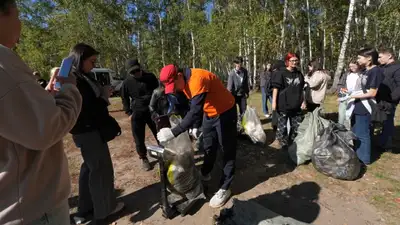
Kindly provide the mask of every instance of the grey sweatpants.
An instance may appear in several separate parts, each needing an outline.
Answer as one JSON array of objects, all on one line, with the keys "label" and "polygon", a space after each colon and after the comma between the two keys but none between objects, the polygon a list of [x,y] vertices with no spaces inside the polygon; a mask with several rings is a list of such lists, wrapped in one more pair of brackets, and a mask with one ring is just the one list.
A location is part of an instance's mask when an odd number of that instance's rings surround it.
[{"label": "grey sweatpants", "polygon": [[116,195],[114,189],[114,174],[113,167],[108,146],[102,139],[98,131],[94,131],[77,135],[73,135],[73,139],[75,143],[81,150],[82,156],[84,161],[81,166],[79,181],[79,194],[78,213],[79,215],[94,212],[94,219],[104,219],[116,208]]}]

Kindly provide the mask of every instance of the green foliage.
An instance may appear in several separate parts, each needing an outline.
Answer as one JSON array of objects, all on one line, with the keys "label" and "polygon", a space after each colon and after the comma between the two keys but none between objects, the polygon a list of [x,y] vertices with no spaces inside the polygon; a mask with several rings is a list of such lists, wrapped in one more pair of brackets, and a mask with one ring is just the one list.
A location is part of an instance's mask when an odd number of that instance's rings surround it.
[{"label": "green foliage", "polygon": [[[257,69],[264,63],[290,51],[303,53],[303,61],[308,62],[308,24],[305,0],[288,0],[288,15],[286,28],[284,53],[280,48],[283,15],[283,0],[144,0],[21,0],[19,2],[23,24],[23,33],[17,51],[33,69],[47,75],[51,68],[59,65],[62,58],[68,55],[70,48],[78,42],[86,42],[100,51],[99,66],[111,68],[118,72],[122,71],[125,60],[130,57],[137,57],[147,69],[157,74],[163,64],[176,63],[183,66],[191,66],[194,60],[196,67],[203,67],[223,76],[231,66],[232,59],[241,53],[247,61],[245,65],[253,70],[253,58],[257,57]],[[400,13],[400,2],[396,0],[381,0],[371,1],[371,8],[365,9],[365,0],[358,0],[347,52],[347,58],[353,57],[356,50],[365,45],[396,47],[400,39],[400,26],[398,20]],[[336,66],[348,11],[349,0],[309,0],[310,6],[311,33],[313,57],[321,58],[325,56],[327,69],[334,70]],[[368,32],[365,40],[363,37],[364,21],[366,16],[369,20]],[[210,3],[214,4],[208,21],[206,6]],[[195,57],[191,56],[193,50],[191,32],[194,38]],[[322,47],[325,33],[325,49]],[[253,42],[257,47],[254,55]]]}]

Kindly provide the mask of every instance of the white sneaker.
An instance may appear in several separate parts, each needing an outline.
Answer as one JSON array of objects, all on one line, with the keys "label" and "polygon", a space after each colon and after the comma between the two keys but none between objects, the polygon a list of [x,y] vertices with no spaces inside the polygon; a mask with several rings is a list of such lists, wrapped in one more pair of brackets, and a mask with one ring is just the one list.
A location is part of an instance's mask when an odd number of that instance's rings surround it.
[{"label": "white sneaker", "polygon": [[211,199],[209,205],[213,208],[218,208],[224,205],[231,195],[231,191],[229,189],[227,190],[220,189]]},{"label": "white sneaker", "polygon": [[202,182],[203,181],[207,182],[210,181],[212,179],[211,174],[206,174],[208,175],[201,175]]},{"label": "white sneaker", "polygon": [[264,115],[266,119],[269,119],[271,116],[268,114],[266,114]]}]

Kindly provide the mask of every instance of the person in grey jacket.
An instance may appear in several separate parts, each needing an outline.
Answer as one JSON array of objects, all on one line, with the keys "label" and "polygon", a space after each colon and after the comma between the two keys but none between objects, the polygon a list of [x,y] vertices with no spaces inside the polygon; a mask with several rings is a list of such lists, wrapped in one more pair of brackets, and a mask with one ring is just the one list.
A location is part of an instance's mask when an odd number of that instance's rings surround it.
[{"label": "person in grey jacket", "polygon": [[249,96],[249,89],[248,72],[243,66],[242,68],[243,58],[241,57],[236,57],[235,61],[234,59],[235,68],[229,73],[228,78],[228,83],[227,88],[232,94],[235,98],[235,101],[239,108],[241,118],[246,110],[247,104],[247,99]]}]

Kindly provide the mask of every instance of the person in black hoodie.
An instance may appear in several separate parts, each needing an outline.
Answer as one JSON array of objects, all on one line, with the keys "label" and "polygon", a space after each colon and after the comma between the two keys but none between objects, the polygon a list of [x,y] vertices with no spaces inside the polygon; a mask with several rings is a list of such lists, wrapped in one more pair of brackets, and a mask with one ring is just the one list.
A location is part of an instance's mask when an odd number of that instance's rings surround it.
[{"label": "person in black hoodie", "polygon": [[124,208],[123,202],[117,203],[116,194],[114,188],[114,175],[113,166],[107,142],[109,139],[105,137],[105,130],[107,134],[111,130],[107,122],[110,118],[108,110],[108,104],[109,92],[90,76],[90,72],[94,67],[99,52],[88,45],[81,43],[73,47],[70,55],[74,57],[73,68],[71,73],[76,77],[77,83],[77,87],[82,97],[82,109],[75,126],[70,132],[77,147],[81,150],[83,161],[80,172],[79,181],[79,195],[78,212],[74,219],[76,223],[83,223],[87,218],[93,214],[93,218],[100,221],[111,215],[120,211]]},{"label": "person in black hoodie", "polygon": [[[303,89],[305,84],[303,75],[297,68],[299,61],[297,54],[289,53],[288,54],[285,59],[286,68],[278,71],[273,76],[272,80],[273,96],[272,109],[278,111],[278,122],[277,126],[276,139],[270,146],[276,148],[287,148],[294,140],[297,135],[297,130],[303,119],[302,109],[305,109],[305,102]],[[290,125],[290,131],[288,136],[287,132],[287,124],[289,119]]]},{"label": "person in black hoodie", "polygon": [[377,101],[384,101],[390,103],[390,107],[388,115],[383,125],[383,129],[381,134],[379,137],[379,147],[386,151],[391,151],[393,147],[392,142],[392,138],[394,135],[395,128],[394,123],[395,111],[400,99],[400,65],[397,61],[393,50],[388,48],[389,49],[381,49],[379,52],[379,62],[383,69],[384,79],[380,86],[378,90],[377,97]]},{"label": "person in black hoodie", "polygon": [[248,72],[243,66],[242,68],[243,58],[241,57],[237,57],[234,61],[235,67],[228,75],[228,81],[227,88],[232,94],[235,97],[235,101],[239,108],[241,118],[246,110],[247,104],[247,99],[249,96],[249,89]]},{"label": "person in black hoodie", "polygon": [[125,113],[130,116],[132,132],[136,145],[136,150],[142,162],[143,169],[147,171],[151,170],[151,166],[147,157],[147,151],[145,143],[145,127],[147,123],[155,138],[157,133],[156,126],[151,116],[149,107],[151,98],[154,90],[159,86],[158,80],[154,74],[143,71],[137,59],[128,59],[125,66],[128,76],[123,83],[121,89],[121,96]]}]

